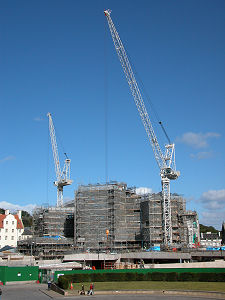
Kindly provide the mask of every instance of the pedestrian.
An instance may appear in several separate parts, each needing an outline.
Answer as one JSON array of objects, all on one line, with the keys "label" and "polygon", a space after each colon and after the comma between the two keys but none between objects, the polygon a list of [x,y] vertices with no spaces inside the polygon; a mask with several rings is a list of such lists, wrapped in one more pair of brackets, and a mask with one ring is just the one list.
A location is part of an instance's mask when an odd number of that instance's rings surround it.
[{"label": "pedestrian", "polygon": [[1,300],[2,290],[0,287],[0,300]]},{"label": "pedestrian", "polygon": [[80,295],[85,295],[85,291],[83,283],[82,285]]},{"label": "pedestrian", "polygon": [[51,288],[51,282],[52,281],[48,280],[48,290],[52,289]]},{"label": "pedestrian", "polygon": [[94,293],[94,284],[92,283],[91,282],[90,287],[89,295],[93,295]]}]

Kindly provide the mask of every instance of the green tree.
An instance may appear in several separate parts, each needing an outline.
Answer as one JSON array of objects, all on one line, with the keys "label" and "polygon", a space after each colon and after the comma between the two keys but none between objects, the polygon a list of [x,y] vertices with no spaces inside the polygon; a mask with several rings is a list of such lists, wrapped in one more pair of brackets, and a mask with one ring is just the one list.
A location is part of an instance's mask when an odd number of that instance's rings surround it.
[{"label": "green tree", "polygon": [[31,227],[33,224],[33,217],[26,211],[22,211],[22,219],[24,227]]},{"label": "green tree", "polygon": [[201,224],[200,225],[200,232],[203,233],[209,232],[214,233],[218,233],[219,231],[212,226],[208,226]]}]

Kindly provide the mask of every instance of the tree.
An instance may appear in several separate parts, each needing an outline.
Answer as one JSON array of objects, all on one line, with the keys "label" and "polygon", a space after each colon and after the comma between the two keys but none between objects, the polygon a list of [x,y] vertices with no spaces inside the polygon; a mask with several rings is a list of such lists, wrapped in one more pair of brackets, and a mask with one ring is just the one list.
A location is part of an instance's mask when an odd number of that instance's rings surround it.
[{"label": "tree", "polygon": [[1,208],[0,209],[0,214],[5,214],[5,209]]},{"label": "tree", "polygon": [[31,227],[33,224],[33,217],[26,211],[22,211],[22,219],[24,227]]},{"label": "tree", "polygon": [[201,224],[200,225],[200,232],[203,233],[209,232],[214,233],[218,233],[219,231],[212,226],[208,226]]}]

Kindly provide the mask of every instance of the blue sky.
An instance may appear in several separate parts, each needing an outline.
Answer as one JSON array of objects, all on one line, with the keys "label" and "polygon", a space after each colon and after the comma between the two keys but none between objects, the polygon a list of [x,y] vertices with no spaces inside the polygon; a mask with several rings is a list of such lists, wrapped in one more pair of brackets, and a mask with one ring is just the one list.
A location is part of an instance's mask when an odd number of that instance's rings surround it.
[{"label": "blue sky", "polygon": [[[171,192],[181,193],[187,199],[187,208],[197,210],[202,223],[220,228],[225,216],[224,152],[225,148],[224,96],[225,62],[224,20],[225,2],[221,0],[184,1],[151,1],[147,0],[135,1],[90,1],[54,0],[24,1],[0,1],[0,38],[1,42],[0,55],[1,146],[0,155],[1,206],[31,208],[33,205],[47,203],[53,206],[56,202],[56,189],[52,183],[55,179],[53,159],[49,137],[47,113],[51,112],[56,131],[62,165],[65,151],[71,160],[71,174],[74,181],[73,185],[64,189],[64,198],[73,199],[74,191],[79,184],[102,183],[106,181],[106,144],[107,146],[107,171],[109,180],[125,181],[129,186],[146,187],[157,193],[161,188],[159,170],[115,51],[103,10],[107,8],[112,10],[111,16],[134,66],[171,140],[176,143],[176,164],[182,175],[177,181],[171,183]],[[162,146],[165,141],[156,121],[152,107],[145,101],[154,127]],[[106,132],[106,116],[107,118],[107,137]]]}]

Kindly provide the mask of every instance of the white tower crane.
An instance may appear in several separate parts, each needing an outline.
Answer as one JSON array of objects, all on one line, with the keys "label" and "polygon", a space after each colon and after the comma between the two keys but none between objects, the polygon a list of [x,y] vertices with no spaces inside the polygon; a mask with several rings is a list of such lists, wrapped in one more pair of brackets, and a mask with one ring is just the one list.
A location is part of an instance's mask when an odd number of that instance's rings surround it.
[{"label": "white tower crane", "polygon": [[172,237],[171,206],[170,201],[170,180],[174,180],[178,178],[181,172],[176,171],[175,158],[175,144],[169,142],[169,144],[165,145],[165,154],[161,149],[154,131],[141,94],[129,61],[125,51],[124,47],[110,15],[111,11],[106,9],[104,12],[108,22],[109,27],[116,51],[117,53],[124,72],[132,94],[143,124],[145,128],[149,140],[155,156],[156,161],[160,169],[160,173],[162,186],[163,212],[163,239],[164,245],[171,245],[173,240]]},{"label": "white tower crane", "polygon": [[73,181],[70,178],[70,164],[71,160],[67,158],[66,152],[65,155],[66,157],[64,165],[63,170],[61,171],[59,159],[58,150],[56,139],[55,131],[52,119],[51,113],[48,113],[47,115],[49,119],[49,130],[51,139],[52,149],[55,167],[55,169],[57,181],[54,182],[54,185],[57,186],[57,207],[59,207],[63,206],[63,187],[69,185],[71,185]]}]

